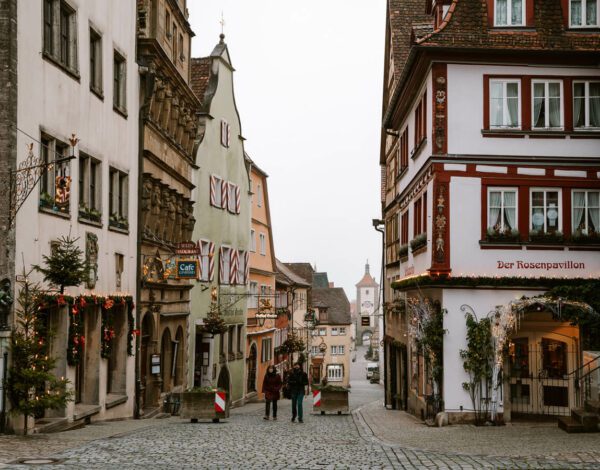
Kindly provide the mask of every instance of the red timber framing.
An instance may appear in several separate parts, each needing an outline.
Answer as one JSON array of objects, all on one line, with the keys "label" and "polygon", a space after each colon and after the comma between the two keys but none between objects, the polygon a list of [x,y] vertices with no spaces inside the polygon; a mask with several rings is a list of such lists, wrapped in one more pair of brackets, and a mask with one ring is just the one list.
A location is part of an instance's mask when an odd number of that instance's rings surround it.
[{"label": "red timber framing", "polygon": [[448,100],[447,89],[447,65],[444,63],[434,63],[432,67],[432,86],[433,90],[432,97],[432,137],[433,153],[438,155],[447,153],[447,123]]},{"label": "red timber framing", "polygon": [[447,276],[451,273],[450,256],[450,239],[449,235],[450,221],[449,206],[450,202],[449,185],[450,179],[445,173],[435,175],[433,183],[433,209],[432,214],[433,218],[432,241],[432,262],[429,271],[432,276]]}]

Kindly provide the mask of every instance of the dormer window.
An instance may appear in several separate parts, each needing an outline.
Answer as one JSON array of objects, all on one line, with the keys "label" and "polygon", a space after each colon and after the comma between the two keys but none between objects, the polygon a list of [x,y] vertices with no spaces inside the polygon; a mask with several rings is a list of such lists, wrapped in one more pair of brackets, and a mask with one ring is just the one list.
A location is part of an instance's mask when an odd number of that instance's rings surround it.
[{"label": "dormer window", "polygon": [[504,27],[507,26],[525,26],[525,18],[524,16],[526,0],[494,0],[494,26]]},{"label": "dormer window", "polygon": [[569,26],[575,28],[598,27],[599,23],[598,0],[569,0]]}]

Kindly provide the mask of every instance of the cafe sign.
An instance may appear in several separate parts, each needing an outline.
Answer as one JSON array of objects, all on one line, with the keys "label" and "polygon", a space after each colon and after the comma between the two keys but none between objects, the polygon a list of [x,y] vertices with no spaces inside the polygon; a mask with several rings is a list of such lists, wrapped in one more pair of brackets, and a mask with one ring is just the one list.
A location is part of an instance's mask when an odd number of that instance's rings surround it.
[{"label": "cafe sign", "polygon": [[177,255],[200,255],[200,249],[199,244],[189,241],[191,242],[182,242],[177,244],[175,251]]},{"label": "cafe sign", "polygon": [[176,275],[177,279],[198,279],[198,260],[177,260],[176,265]]}]

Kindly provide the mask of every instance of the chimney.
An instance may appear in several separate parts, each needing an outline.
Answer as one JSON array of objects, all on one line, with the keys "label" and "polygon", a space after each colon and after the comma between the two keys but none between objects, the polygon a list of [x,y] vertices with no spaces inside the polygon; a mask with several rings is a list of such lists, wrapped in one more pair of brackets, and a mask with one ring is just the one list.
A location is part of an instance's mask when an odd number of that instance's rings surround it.
[{"label": "chimney", "polygon": [[334,282],[329,282],[329,288],[334,288],[335,286],[334,287]]}]

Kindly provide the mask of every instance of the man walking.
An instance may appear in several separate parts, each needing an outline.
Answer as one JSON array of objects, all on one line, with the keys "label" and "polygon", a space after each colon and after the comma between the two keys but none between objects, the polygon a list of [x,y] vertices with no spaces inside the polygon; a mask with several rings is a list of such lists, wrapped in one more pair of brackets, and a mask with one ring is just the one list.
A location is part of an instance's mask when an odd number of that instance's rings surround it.
[{"label": "man walking", "polygon": [[292,406],[292,422],[295,422],[297,416],[299,423],[303,423],[303,401],[305,393],[305,389],[308,384],[308,376],[301,368],[299,363],[295,363],[292,372],[288,375],[287,386],[291,394]]}]

